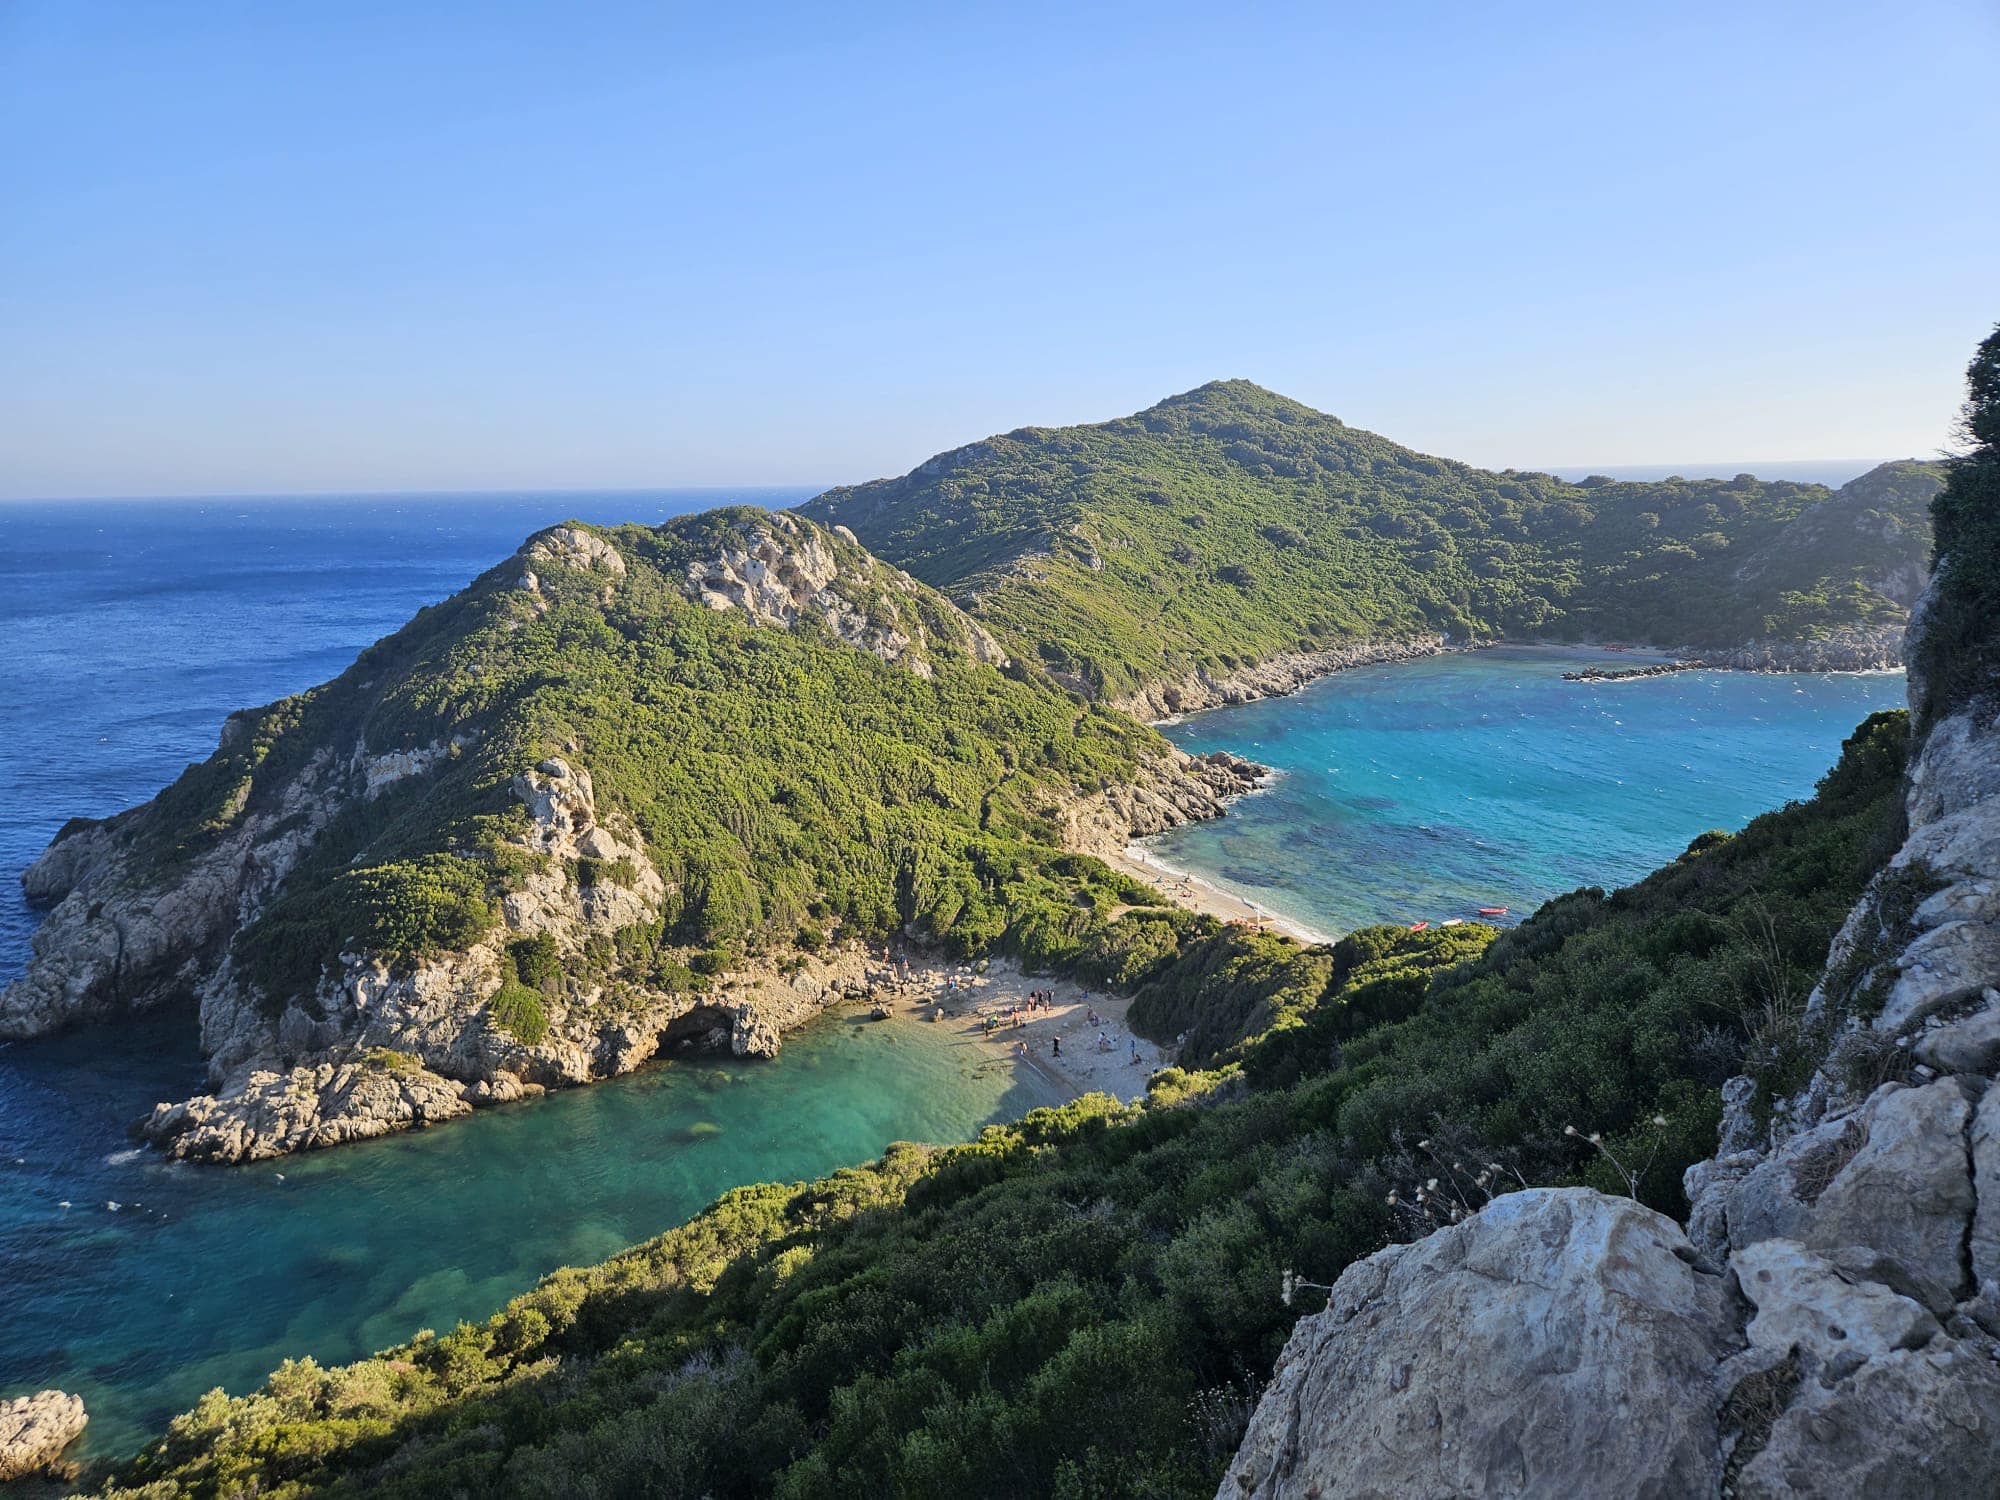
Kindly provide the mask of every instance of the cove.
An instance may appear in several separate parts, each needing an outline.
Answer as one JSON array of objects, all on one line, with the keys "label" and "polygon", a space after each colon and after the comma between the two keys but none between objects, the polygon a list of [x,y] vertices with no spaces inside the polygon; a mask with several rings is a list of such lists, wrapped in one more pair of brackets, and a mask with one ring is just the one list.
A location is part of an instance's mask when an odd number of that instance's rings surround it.
[{"label": "cove", "polygon": [[1735,829],[1762,812],[1807,795],[1836,760],[1841,742],[1869,712],[1904,706],[1903,673],[1785,674],[1697,671],[1608,683],[1564,682],[1564,671],[1649,664],[1661,657],[1580,648],[1497,647],[1339,672],[1287,697],[1210,711],[1164,729],[1177,744],[1195,753],[1227,748],[1280,771],[1271,787],[1236,803],[1224,820],[1184,827],[1146,842],[1153,855],[1319,932],[1339,934],[1370,923],[1474,919],[1480,906],[1507,906],[1513,923],[1551,897],[1582,886],[1620,887],[1674,858],[1704,830]]},{"label": "cove", "polygon": [[748,1182],[800,1180],[876,1157],[891,1140],[954,1142],[1059,1098],[1038,1074],[989,1059],[918,1021],[871,1023],[832,1013],[791,1036],[773,1061],[697,1058],[476,1115],[439,1128],[236,1169],[177,1165],[125,1146],[116,1127],[160,1099],[186,1094],[201,1078],[190,1017],[164,1016],[0,1049],[0,1268],[4,1268],[6,1317],[0,1318],[0,1388],[58,1387],[83,1396],[92,1416],[82,1452],[128,1453],[213,1386],[243,1394],[285,1358],[310,1355],[324,1363],[357,1359],[428,1328],[482,1319],[558,1265],[594,1263],[685,1220],[729,1188]]}]

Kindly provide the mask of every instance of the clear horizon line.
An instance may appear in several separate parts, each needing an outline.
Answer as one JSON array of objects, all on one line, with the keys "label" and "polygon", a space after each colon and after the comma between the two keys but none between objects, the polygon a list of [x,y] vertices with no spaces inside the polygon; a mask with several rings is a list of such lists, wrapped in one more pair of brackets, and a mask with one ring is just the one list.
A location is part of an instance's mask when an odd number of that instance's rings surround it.
[{"label": "clear horizon line", "polygon": [[[62,495],[0,494],[0,504],[69,504],[168,501],[256,502],[261,501],[422,499],[568,495],[638,495],[737,490],[745,493],[800,490],[816,493],[844,484],[869,483],[873,480],[812,484],[761,481],[540,487],[521,485],[419,489],[350,489],[238,491],[177,491],[144,493]],[[1502,469],[1470,464],[1491,473],[1610,473],[1620,470],[1649,469],[1673,472],[1728,469],[1757,476],[1758,467],[1813,465],[1873,467],[1888,462],[1937,461],[1910,455],[1899,458],[1841,456],[1747,460],[1576,462],[1547,465],[1513,465]]]}]

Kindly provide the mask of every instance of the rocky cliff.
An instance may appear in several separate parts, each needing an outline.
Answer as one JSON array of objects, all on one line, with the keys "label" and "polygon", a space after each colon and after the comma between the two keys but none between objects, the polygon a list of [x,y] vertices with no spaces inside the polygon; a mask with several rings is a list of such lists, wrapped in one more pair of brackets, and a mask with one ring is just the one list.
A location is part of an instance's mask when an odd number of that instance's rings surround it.
[{"label": "rocky cliff", "polygon": [[63,1451],[80,1436],[88,1422],[82,1399],[56,1390],[47,1390],[0,1403],[0,1485],[55,1468]]},{"label": "rocky cliff", "polygon": [[[1521,1190],[1414,1244],[1396,1245],[1350,1267],[1291,1335],[1219,1496],[1570,1496],[1943,1497],[2000,1495],[2000,1058],[2000,705],[1991,650],[1964,643],[1943,654],[1956,689],[1940,694],[1924,632],[1986,614],[1994,558],[1939,532],[1943,566],[1914,617],[1910,692],[1915,718],[1905,840],[1835,939],[1822,980],[1798,1013],[1777,1016],[1748,1072],[1727,1085],[1719,1151],[1687,1172],[1687,1229],[1640,1205],[1580,1188]],[[1953,490],[1969,493],[1992,449],[1954,476]]]}]

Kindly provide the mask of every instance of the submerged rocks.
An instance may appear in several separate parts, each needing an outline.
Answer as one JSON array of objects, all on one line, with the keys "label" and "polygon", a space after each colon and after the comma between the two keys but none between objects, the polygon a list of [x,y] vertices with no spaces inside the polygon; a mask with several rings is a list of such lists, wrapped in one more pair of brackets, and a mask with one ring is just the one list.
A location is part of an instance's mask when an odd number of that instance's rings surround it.
[{"label": "submerged rocks", "polygon": [[1327,1309],[1295,1328],[1217,1496],[1222,1500],[1320,1495],[1391,1497],[1570,1495],[1678,1497],[1715,1490],[1721,1475],[1710,1374],[1737,1344],[1724,1279],[1699,1269],[1678,1226],[1648,1208],[1583,1189],[1545,1189],[1507,1195],[1476,1216],[1413,1244],[1394,1246],[1348,1268],[1332,1289]]},{"label": "submerged rocks", "polygon": [[82,1434],[88,1420],[82,1398],[52,1389],[0,1403],[0,1484],[42,1472],[56,1462],[65,1448]]}]

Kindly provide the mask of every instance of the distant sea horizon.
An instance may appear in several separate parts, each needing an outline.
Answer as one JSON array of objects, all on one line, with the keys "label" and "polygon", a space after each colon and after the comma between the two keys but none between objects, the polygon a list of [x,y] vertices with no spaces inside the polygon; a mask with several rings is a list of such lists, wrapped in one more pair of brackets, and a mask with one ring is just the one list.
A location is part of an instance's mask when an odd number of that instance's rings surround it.
[{"label": "distant sea horizon", "polygon": [[[709,506],[729,503],[731,498],[781,506],[811,498],[839,484],[870,482],[847,479],[811,484],[762,483],[554,488],[525,486],[501,488],[289,491],[57,496],[0,495],[0,507],[180,503],[196,504],[371,503],[479,503],[572,497],[595,505],[632,498],[649,503],[686,497]],[[1615,465],[1508,465],[1515,472],[1548,473],[1572,483],[1595,474],[1630,483],[1678,477],[1690,479],[1728,479],[1745,472],[1764,480],[1822,484],[1834,489],[1892,458],[1783,460],[1779,461],[1717,461]],[[683,514],[694,505],[676,506],[668,514]],[[1474,465],[1499,473],[1502,467]]]}]

